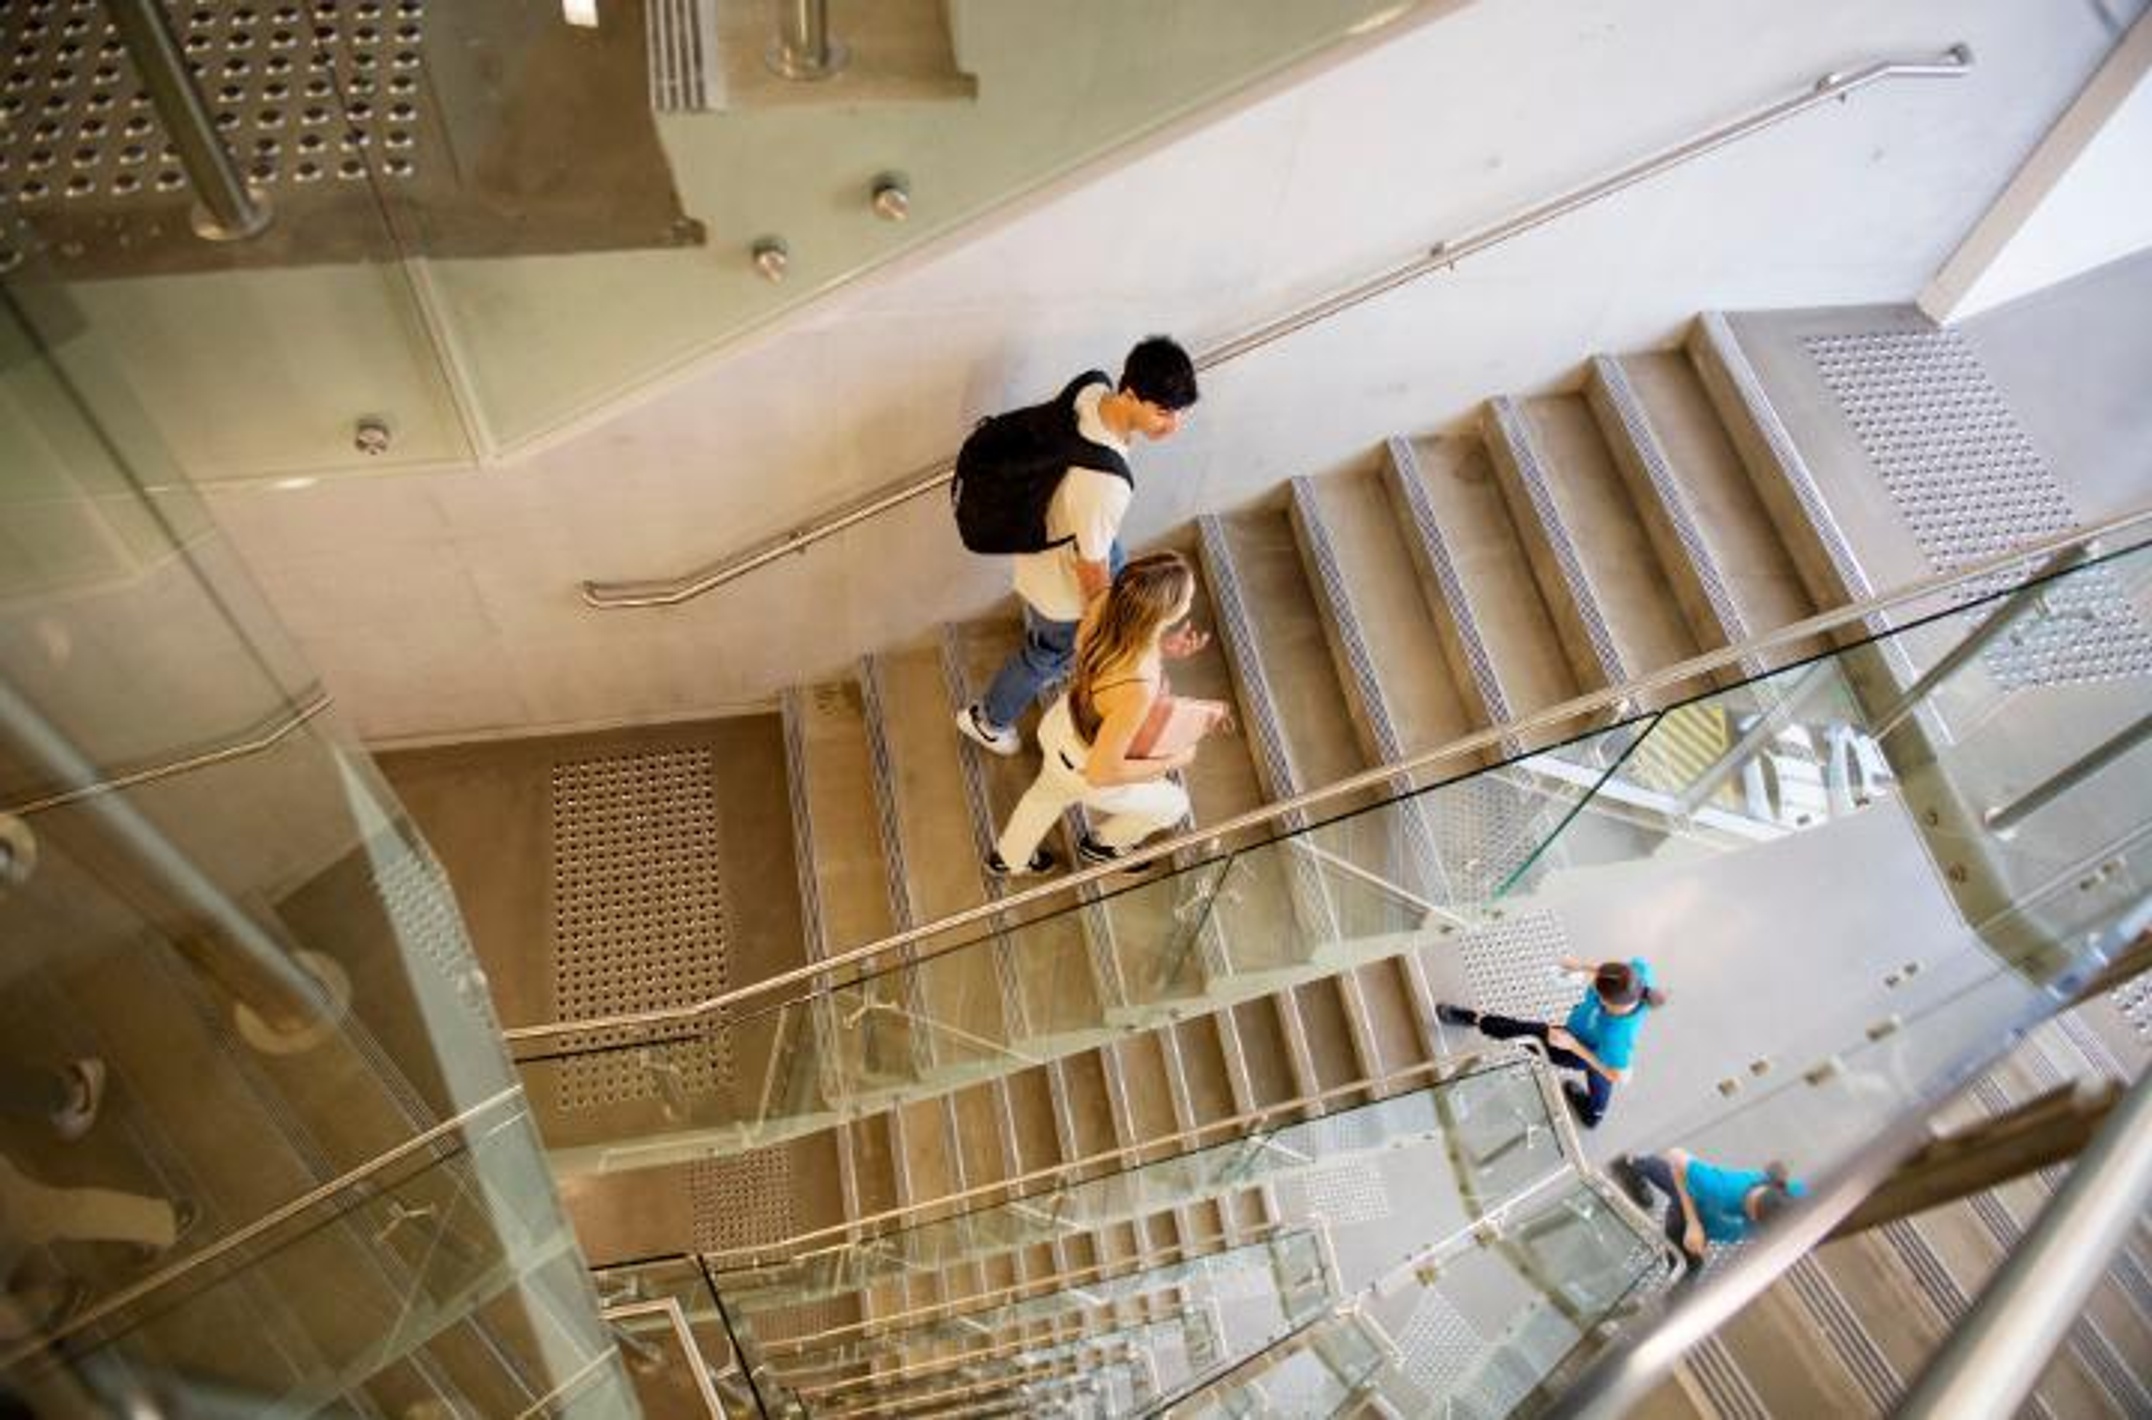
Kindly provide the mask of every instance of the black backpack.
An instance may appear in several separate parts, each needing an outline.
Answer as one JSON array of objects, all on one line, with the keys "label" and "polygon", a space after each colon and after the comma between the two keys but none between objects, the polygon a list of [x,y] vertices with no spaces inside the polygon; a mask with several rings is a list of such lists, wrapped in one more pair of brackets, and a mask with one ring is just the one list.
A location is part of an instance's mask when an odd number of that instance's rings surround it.
[{"label": "black backpack", "polygon": [[1036,553],[1072,540],[1047,536],[1047,512],[1062,478],[1070,467],[1082,467],[1114,475],[1133,486],[1133,476],[1124,458],[1079,434],[1074,406],[1077,395],[1091,383],[1111,383],[1107,375],[1094,369],[1074,379],[1051,401],[986,418],[969,434],[957,457],[951,495],[960,536],[967,550],[985,554]]}]

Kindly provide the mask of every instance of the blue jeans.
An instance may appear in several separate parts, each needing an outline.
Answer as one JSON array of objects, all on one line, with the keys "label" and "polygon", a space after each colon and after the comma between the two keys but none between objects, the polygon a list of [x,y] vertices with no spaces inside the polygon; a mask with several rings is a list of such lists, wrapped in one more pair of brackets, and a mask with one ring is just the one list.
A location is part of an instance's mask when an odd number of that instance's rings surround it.
[{"label": "blue jeans", "polygon": [[[1078,621],[1054,621],[1041,616],[1027,603],[1023,605],[1024,633],[1022,645],[1004,662],[989,685],[982,703],[984,716],[996,728],[1012,728],[1031,705],[1048,689],[1066,679],[1072,666]],[[1109,574],[1117,576],[1127,558],[1117,538],[1110,546],[1108,560]]]},{"label": "blue jeans", "polygon": [[984,716],[995,728],[1011,728],[1046,688],[1066,678],[1072,665],[1078,622],[1049,621],[1026,604],[1023,608],[1024,632],[1022,644],[1005,662],[991,681],[983,702]]}]

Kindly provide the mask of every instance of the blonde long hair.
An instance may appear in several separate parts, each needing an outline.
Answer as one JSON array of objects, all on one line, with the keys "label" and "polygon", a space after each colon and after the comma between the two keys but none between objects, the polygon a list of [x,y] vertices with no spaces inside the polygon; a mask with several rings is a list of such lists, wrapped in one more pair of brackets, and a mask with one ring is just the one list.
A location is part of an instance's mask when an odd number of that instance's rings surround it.
[{"label": "blonde long hair", "polygon": [[1080,735],[1087,741],[1095,738],[1100,721],[1092,699],[1095,690],[1144,655],[1177,616],[1194,589],[1194,573],[1180,553],[1165,551],[1138,557],[1124,567],[1080,635],[1071,680],[1071,712]]}]

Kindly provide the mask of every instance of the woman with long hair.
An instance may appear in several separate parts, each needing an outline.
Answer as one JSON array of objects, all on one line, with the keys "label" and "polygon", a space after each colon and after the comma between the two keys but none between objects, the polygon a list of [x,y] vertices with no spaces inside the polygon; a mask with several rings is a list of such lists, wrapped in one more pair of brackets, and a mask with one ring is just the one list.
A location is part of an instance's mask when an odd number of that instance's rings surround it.
[{"label": "woman with long hair", "polygon": [[1043,760],[1041,772],[1017,806],[985,866],[996,876],[1045,872],[1057,865],[1053,854],[1039,846],[1065,810],[1077,802],[1106,817],[1079,840],[1078,853],[1087,863],[1111,862],[1188,812],[1187,794],[1169,775],[1194,760],[1193,740],[1148,755],[1165,713],[1173,710],[1205,732],[1226,720],[1226,707],[1215,702],[1171,702],[1164,685],[1161,640],[1187,617],[1195,592],[1194,572],[1178,553],[1160,552],[1133,559],[1116,577],[1107,593],[1093,602],[1081,622],[1068,691],[1044,714],[1038,734]]}]

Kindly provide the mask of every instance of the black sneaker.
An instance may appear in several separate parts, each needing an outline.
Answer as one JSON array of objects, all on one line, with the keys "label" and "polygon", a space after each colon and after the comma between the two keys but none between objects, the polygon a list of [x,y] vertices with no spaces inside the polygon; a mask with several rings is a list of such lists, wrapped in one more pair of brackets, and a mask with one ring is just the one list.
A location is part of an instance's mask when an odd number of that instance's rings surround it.
[{"label": "black sneaker", "polygon": [[[1128,855],[1129,850],[1113,848],[1100,842],[1086,832],[1079,837],[1077,845],[1077,856],[1087,864],[1100,865],[1116,863]],[[1125,868],[1128,873],[1146,873],[1153,865],[1150,861]]]},{"label": "black sneaker", "polygon": [[1563,1093],[1571,1110],[1580,1126],[1586,1129],[1595,1129],[1600,1121],[1592,1116],[1589,1093],[1572,1084],[1564,1084]]},{"label": "black sneaker", "polygon": [[987,873],[996,878],[1045,874],[1058,866],[1058,858],[1049,850],[1042,847],[1035,852],[1027,864],[1021,869],[1012,869],[997,851],[990,851],[983,860]]},{"label": "black sneaker", "polygon": [[1478,1013],[1472,1010],[1446,1003],[1438,1003],[1435,1008],[1437,1019],[1444,1024],[1468,1028],[1476,1027],[1478,1023]]}]

